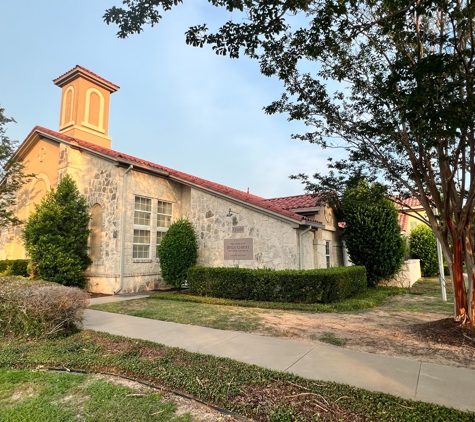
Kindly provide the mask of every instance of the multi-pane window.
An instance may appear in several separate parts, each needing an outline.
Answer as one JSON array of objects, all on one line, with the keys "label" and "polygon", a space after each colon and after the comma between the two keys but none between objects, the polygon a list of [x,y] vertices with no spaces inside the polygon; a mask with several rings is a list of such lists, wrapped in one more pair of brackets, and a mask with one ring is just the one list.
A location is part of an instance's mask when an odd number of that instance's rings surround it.
[{"label": "multi-pane window", "polygon": [[160,228],[167,228],[169,227],[171,223],[172,213],[172,204],[168,202],[160,201],[158,201],[157,214],[157,227]]},{"label": "multi-pane window", "polygon": [[157,231],[156,246],[156,255],[157,259],[159,257],[158,253],[159,245],[160,245],[164,235],[165,235],[166,232]]},{"label": "multi-pane window", "polygon": [[326,267],[329,268],[331,267],[331,254],[330,241],[326,241],[325,244],[325,249],[326,263]]},{"label": "multi-pane window", "polygon": [[[135,196],[134,209],[134,222],[133,245],[133,259],[142,260],[148,260],[153,257],[152,242],[156,239],[155,246],[155,255],[158,259],[158,248],[172,221],[172,203],[159,200],[156,202],[149,198],[139,196]],[[152,233],[156,234],[157,238],[153,239]],[[156,220],[151,216],[156,214]]]},{"label": "multi-pane window", "polygon": [[150,226],[151,218],[151,209],[152,203],[151,199],[136,196],[135,199],[134,220],[134,224],[137,225]]},{"label": "multi-pane window", "polygon": [[150,225],[151,227],[152,204],[152,199],[137,196],[135,197],[134,216],[134,224],[133,247],[133,259],[149,259],[150,257],[151,236]]},{"label": "multi-pane window", "polygon": [[156,256],[158,259],[158,249],[163,237],[168,229],[171,223],[172,219],[172,203],[163,201],[157,201],[157,227],[156,250]]},{"label": "multi-pane window", "polygon": [[150,256],[150,230],[138,230],[134,229],[133,244],[133,259],[148,259]]}]

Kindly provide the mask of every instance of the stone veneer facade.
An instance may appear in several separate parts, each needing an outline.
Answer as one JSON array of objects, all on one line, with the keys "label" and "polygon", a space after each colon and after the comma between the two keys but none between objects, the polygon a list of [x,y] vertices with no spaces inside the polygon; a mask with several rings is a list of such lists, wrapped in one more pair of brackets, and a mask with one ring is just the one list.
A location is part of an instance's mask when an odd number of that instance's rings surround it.
[{"label": "stone veneer facade", "polygon": [[[198,264],[205,266],[237,266],[246,268],[305,269],[326,267],[325,240],[332,240],[332,266],[338,263],[338,238],[334,227],[326,227],[316,221],[310,222],[291,212],[275,208],[268,210],[263,200],[226,187],[174,171],[160,170],[150,163],[110,150],[111,140],[108,135],[109,107],[110,95],[118,90],[118,86],[78,65],[53,81],[62,89],[62,94],[59,132],[36,126],[17,150],[17,158],[25,164],[26,173],[36,175],[19,193],[16,210],[19,219],[26,220],[48,190],[55,187],[62,176],[69,173],[76,182],[80,193],[84,195],[94,217],[91,255],[95,259],[87,272],[89,290],[93,292],[112,293],[153,289],[164,285],[160,275],[160,267],[156,254],[158,200],[172,203],[172,221],[186,217],[193,223],[197,233],[199,248]],[[22,226],[10,228],[0,230],[0,259],[18,259],[26,256],[21,238]],[[224,258],[225,239],[252,239],[253,252],[237,260]],[[150,231],[150,256],[146,259],[133,259],[133,228]],[[150,226],[134,226],[135,196],[151,199],[152,209]],[[311,230],[303,233],[311,225]]]},{"label": "stone veneer facade", "polygon": [[[298,231],[290,226],[288,222],[262,213],[195,189],[191,189],[191,218],[198,236],[199,252],[198,265],[216,267],[268,268],[281,269],[299,269]],[[224,260],[223,244],[225,239],[238,239],[241,238],[253,238],[253,260]],[[304,268],[313,268],[313,257],[312,244],[314,236],[312,232],[308,232],[303,237],[304,250]],[[243,233],[233,233],[232,228],[238,226],[245,228]],[[229,208],[237,214],[227,216]]]},{"label": "stone veneer facade", "polygon": [[[66,173],[70,174],[77,183],[80,193],[84,195],[90,208],[100,205],[102,212],[100,259],[95,260],[87,271],[89,280],[87,288],[90,292],[112,293],[117,292],[120,285],[122,247],[124,252],[122,293],[159,288],[165,285],[161,279],[159,262],[155,255],[157,201],[172,202],[174,220],[184,217],[191,220],[197,233],[199,249],[198,265],[216,267],[220,266],[250,268],[300,269],[300,243],[302,247],[303,269],[326,268],[325,241],[330,239],[332,247],[332,266],[341,265],[337,232],[329,226],[328,230],[314,229],[304,233],[300,242],[300,234],[306,227],[293,224],[286,218],[201,188],[180,183],[142,168],[132,168],[126,176],[127,167],[118,165],[115,160],[93,153],[70,143],[60,143],[56,169],[51,169],[50,179],[58,180]],[[134,222],[134,205],[136,195],[152,199],[151,254],[149,259],[132,259]],[[224,260],[224,239],[253,239],[253,260]],[[12,259],[8,252],[10,239],[16,239],[17,247],[16,258],[24,257],[26,252],[18,253],[22,228],[3,230],[0,239],[0,259]],[[123,212],[125,215],[125,231],[121,232]],[[124,181],[127,177],[127,189],[124,197]],[[233,233],[233,227],[239,227],[241,232]]]}]

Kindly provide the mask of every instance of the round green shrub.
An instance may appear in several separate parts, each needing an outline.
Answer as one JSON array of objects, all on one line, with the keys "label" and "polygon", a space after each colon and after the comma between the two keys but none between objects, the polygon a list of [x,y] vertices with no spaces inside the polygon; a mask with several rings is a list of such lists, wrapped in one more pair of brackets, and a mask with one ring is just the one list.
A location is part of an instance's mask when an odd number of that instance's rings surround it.
[{"label": "round green shrub", "polygon": [[377,184],[369,185],[366,180],[362,180],[357,186],[346,191],[342,200],[342,207],[346,225],[343,237],[345,239],[349,256],[354,265],[364,266],[366,268],[368,285],[373,286],[383,279],[389,279],[399,271],[404,261],[406,250],[405,240],[401,235],[398,220],[398,213],[393,203],[384,196],[384,186]]},{"label": "round green shrub", "polygon": [[83,271],[92,263],[87,252],[87,245],[89,233],[88,225],[90,218],[85,198],[79,192],[74,181],[69,175],[65,175],[59,183],[57,189],[48,192],[25,224],[23,235],[25,247],[28,252],[35,270],[35,274],[45,280],[55,282],[67,286],[84,287],[87,281]]},{"label": "round green shrub", "polygon": [[432,277],[437,275],[439,271],[438,268],[438,262],[437,253],[436,238],[431,228],[424,224],[420,224],[413,229],[410,235],[409,240],[410,254],[412,258],[420,259],[422,277]]},{"label": "round green shrub", "polygon": [[190,221],[186,219],[181,219],[171,224],[160,245],[158,251],[162,277],[165,282],[169,285],[180,288],[183,283],[187,280],[187,275],[188,269],[195,265],[198,257],[198,247],[196,233]]}]

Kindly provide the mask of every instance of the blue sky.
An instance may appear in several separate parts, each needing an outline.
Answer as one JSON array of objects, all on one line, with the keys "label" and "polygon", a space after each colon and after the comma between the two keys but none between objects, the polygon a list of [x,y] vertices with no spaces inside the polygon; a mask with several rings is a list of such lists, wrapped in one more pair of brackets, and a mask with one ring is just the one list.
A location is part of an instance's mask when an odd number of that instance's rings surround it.
[{"label": "blue sky", "polygon": [[101,18],[108,7],[120,4],[120,0],[69,1],[49,0],[16,0],[3,4],[0,16],[0,37],[2,44],[0,75],[0,105],[18,122],[7,127],[10,138],[22,141],[36,124],[58,131],[60,99],[60,89],[53,84],[52,80],[79,64],[122,87],[112,95],[109,129],[114,149],[223,184],[269,198],[304,193],[300,182],[288,179],[289,175],[304,172],[309,174],[325,170],[326,159],[335,150],[322,150],[316,146],[290,139],[290,134],[306,130],[303,124],[287,122],[285,115],[269,116],[264,114],[262,107],[279,98],[282,92],[282,82],[260,75],[257,62],[244,58],[236,60],[216,56],[210,48],[197,49],[186,45],[184,34],[188,26],[207,22],[212,29],[229,17],[225,12],[211,7],[206,0],[190,0],[165,15],[163,21],[154,28],[147,27],[144,32],[124,40],[116,37],[117,27],[106,25]]}]

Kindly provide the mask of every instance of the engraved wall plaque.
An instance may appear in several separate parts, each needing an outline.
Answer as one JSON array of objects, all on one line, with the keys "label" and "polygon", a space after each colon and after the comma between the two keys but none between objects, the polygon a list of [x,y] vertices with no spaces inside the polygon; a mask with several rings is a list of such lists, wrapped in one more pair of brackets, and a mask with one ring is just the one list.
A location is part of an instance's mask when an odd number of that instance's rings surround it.
[{"label": "engraved wall plaque", "polygon": [[253,238],[242,238],[240,239],[224,239],[224,260],[253,260]]},{"label": "engraved wall plaque", "polygon": [[232,229],[232,233],[244,233],[244,226],[233,226]]}]

